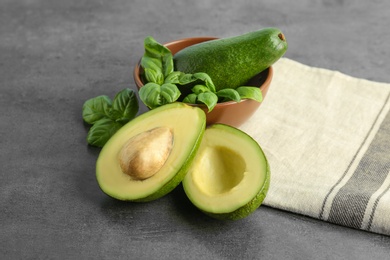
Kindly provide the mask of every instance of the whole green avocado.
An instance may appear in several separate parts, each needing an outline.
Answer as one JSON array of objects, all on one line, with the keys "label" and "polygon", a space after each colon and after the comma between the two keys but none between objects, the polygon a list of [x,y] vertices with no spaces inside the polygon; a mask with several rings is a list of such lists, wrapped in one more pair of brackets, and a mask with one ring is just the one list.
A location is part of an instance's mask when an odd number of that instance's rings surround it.
[{"label": "whole green avocado", "polygon": [[233,37],[213,40],[200,43],[187,47],[178,52],[174,56],[174,62],[175,70],[193,74],[199,72],[207,73],[211,78],[217,90],[228,88],[236,88],[244,85],[253,77],[269,67],[284,55],[287,49],[288,45],[284,35],[278,28],[265,28],[260,30]]}]

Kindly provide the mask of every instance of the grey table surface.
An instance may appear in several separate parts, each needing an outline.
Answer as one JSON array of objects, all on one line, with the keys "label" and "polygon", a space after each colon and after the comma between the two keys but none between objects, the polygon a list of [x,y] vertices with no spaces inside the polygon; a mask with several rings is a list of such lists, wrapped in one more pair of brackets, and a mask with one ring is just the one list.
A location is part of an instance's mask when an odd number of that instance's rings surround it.
[{"label": "grey table surface", "polygon": [[[100,149],[86,146],[87,126],[82,122],[81,111],[84,100],[103,94],[113,97],[119,90],[127,87],[135,89],[132,73],[135,64],[143,53],[143,38],[151,34],[159,43],[194,36],[228,37],[267,27],[279,27],[285,34],[290,46],[285,56],[308,65],[337,70],[353,76],[390,83],[390,15],[390,2],[384,0],[362,1],[325,0],[301,1],[278,0],[274,1],[198,0],[171,1],[119,0],[102,1],[84,0],[55,1],[33,0],[25,1],[1,0],[0,5],[0,208],[0,259],[390,259],[390,237],[338,226],[307,217],[263,206],[250,217],[237,222],[222,222],[210,219],[194,208],[185,197],[181,186],[162,199],[146,204],[125,203],[113,200],[101,192],[95,179],[95,163]],[[141,105],[140,114],[147,109]]]}]

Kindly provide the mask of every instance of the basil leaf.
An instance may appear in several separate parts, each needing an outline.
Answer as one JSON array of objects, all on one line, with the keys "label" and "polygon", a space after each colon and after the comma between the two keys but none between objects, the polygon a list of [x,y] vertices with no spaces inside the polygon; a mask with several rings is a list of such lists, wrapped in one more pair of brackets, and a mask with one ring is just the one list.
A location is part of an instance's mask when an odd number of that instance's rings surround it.
[{"label": "basil leaf", "polygon": [[212,80],[208,74],[200,72],[201,73],[197,73],[193,74],[193,77],[197,79],[201,80],[206,83],[205,84],[210,90],[211,91],[215,93],[216,91],[216,89],[214,84]]},{"label": "basil leaf", "polygon": [[211,112],[214,108],[218,101],[218,98],[216,94],[212,92],[203,92],[205,93],[200,93],[197,97],[197,102],[204,103],[208,108],[209,112]]},{"label": "basil leaf", "polygon": [[148,36],[144,39],[145,55],[149,57],[161,59],[160,58],[165,55],[169,55],[171,53],[169,49],[163,45],[157,42],[153,37],[149,36]]},{"label": "basil leaf", "polygon": [[262,95],[261,89],[257,87],[243,86],[236,89],[242,99],[245,98],[252,99],[256,101],[261,102],[263,98]]},{"label": "basil leaf", "polygon": [[164,83],[166,83],[179,84],[180,82],[180,77],[185,73],[178,71],[174,71],[171,73],[165,78]]},{"label": "basil leaf", "polygon": [[169,53],[164,53],[162,57],[162,70],[164,77],[166,77],[174,71],[174,65],[172,53],[169,50]]},{"label": "basil leaf", "polygon": [[216,93],[219,98],[223,98],[223,101],[228,101],[232,100],[233,101],[240,102],[241,98],[239,93],[235,89],[227,88],[228,89],[224,89],[220,90]]},{"label": "basil leaf", "polygon": [[135,117],[139,109],[138,100],[134,91],[128,88],[126,88],[117,93],[113,101],[113,103],[109,97],[104,95],[93,98],[86,101],[83,106],[83,118],[85,122],[92,124],[87,135],[87,140],[88,144],[101,147],[110,139],[112,135],[126,123]]},{"label": "basil leaf", "polygon": [[204,73],[200,73],[190,74],[180,73],[182,74],[178,76],[179,79],[177,83],[176,84],[184,85],[195,82],[195,81],[200,80],[204,82],[206,87],[211,91],[215,93],[216,89],[215,86],[212,81],[208,74]]},{"label": "basil leaf", "polygon": [[143,70],[145,71],[145,75],[147,82],[155,83],[161,85],[164,81],[164,77],[161,71],[157,71],[152,69],[146,68]]},{"label": "basil leaf", "polygon": [[170,83],[166,83],[161,86],[161,103],[163,104],[172,103],[174,102],[180,97],[181,93],[179,89],[178,89],[176,85]]},{"label": "basil leaf", "polygon": [[99,120],[95,122],[95,123],[90,129],[87,136],[87,143],[94,146],[103,147],[106,142],[110,139],[112,135],[116,133],[122,126],[123,125],[108,118],[103,118]]},{"label": "basil leaf", "polygon": [[160,93],[161,91],[161,86],[155,83],[146,83],[141,89],[140,87],[139,94],[140,98],[146,106],[147,106],[151,109],[155,108],[161,105]]},{"label": "basil leaf", "polygon": [[154,40],[154,38],[150,36],[149,36],[145,38],[144,42],[145,52],[144,56],[147,57],[156,59],[160,62],[153,62],[157,65],[158,65],[160,70],[164,77],[166,77],[171,73],[172,73],[174,69],[173,56],[171,52],[168,48]]},{"label": "basil leaf", "polygon": [[185,103],[196,104],[197,98],[197,94],[193,93],[192,93],[188,95],[183,99],[184,104]]},{"label": "basil leaf", "polygon": [[179,78],[179,83],[177,84],[184,85],[185,85],[193,82],[197,80],[198,79],[194,77],[193,74],[187,74],[183,73]]},{"label": "basil leaf", "polygon": [[83,105],[82,112],[82,116],[84,121],[89,124],[93,124],[97,121],[103,118],[108,117],[110,116],[110,112],[112,104],[111,100],[108,96],[104,95],[103,95],[92,98],[86,101]]},{"label": "basil leaf", "polygon": [[126,88],[121,91],[117,93],[113,101],[112,107],[113,111],[117,111],[117,115],[115,115],[116,121],[121,123],[124,124],[131,120],[135,117],[138,112],[139,107],[138,102],[138,100],[134,91],[128,88]]},{"label": "basil leaf", "polygon": [[156,72],[162,72],[161,67],[162,69],[162,63],[160,59],[158,58],[154,58],[147,56],[143,56],[141,59],[141,66],[145,69],[150,69]]},{"label": "basil leaf", "polygon": [[204,85],[196,85],[192,88],[192,92],[196,94],[198,94],[206,92],[210,92],[210,90]]}]

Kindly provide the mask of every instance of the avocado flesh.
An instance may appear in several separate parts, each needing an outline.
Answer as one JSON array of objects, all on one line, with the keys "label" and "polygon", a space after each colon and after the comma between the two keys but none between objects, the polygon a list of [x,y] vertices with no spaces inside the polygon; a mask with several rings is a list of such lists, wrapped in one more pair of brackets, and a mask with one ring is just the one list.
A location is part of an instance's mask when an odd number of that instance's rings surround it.
[{"label": "avocado flesh", "polygon": [[213,40],[200,43],[187,47],[181,50],[174,55],[174,60],[175,70],[190,73],[204,72],[210,76],[217,90],[225,88],[235,88],[246,85],[250,79],[276,62],[287,50],[288,45],[284,36],[280,30],[276,28],[265,28],[260,30],[233,37]]},{"label": "avocado flesh", "polygon": [[190,169],[183,181],[183,187],[190,201],[203,212],[212,217],[219,219],[224,219],[237,220],[248,216],[260,206],[266,195],[268,190],[270,177],[270,169],[266,158],[258,143],[245,133],[235,128],[225,125],[219,124],[215,124],[206,129],[202,142],[197,155]]},{"label": "avocado flesh", "polygon": [[[115,133],[105,145],[99,155],[96,165],[96,177],[99,185],[103,192],[110,196],[119,200],[132,201],[150,201],[161,197],[165,195],[175,188],[182,180],[190,165],[198,149],[204,132],[206,121],[205,114],[201,109],[189,106],[182,103],[172,103],[149,111],[137,117],[128,123]],[[120,161],[122,149],[131,138],[157,128],[169,128],[173,136],[173,143],[168,157],[165,162],[157,172],[150,177],[142,180],[136,178],[132,178],[129,174],[124,173]]]}]

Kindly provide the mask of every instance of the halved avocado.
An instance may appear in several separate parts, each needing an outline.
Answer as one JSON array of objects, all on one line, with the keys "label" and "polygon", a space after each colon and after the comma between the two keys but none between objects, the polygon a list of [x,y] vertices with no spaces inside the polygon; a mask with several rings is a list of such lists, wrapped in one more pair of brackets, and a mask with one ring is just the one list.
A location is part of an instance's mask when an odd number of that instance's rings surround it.
[{"label": "halved avocado", "polygon": [[208,215],[215,218],[225,220],[236,220],[246,217],[256,210],[262,203],[268,191],[270,179],[270,169],[266,157],[258,143],[248,135],[241,130],[222,124],[215,124],[206,129],[202,142],[196,157],[183,181],[183,187],[186,194],[190,200],[195,206]]},{"label": "halved avocado", "polygon": [[180,103],[172,103],[149,111],[137,117],[118,130],[104,146],[99,155],[96,165],[96,177],[99,185],[103,192],[110,196],[119,200],[144,202],[154,200],[163,196],[170,192],[181,182],[193,160],[201,142],[206,124],[205,114],[201,109]]}]

